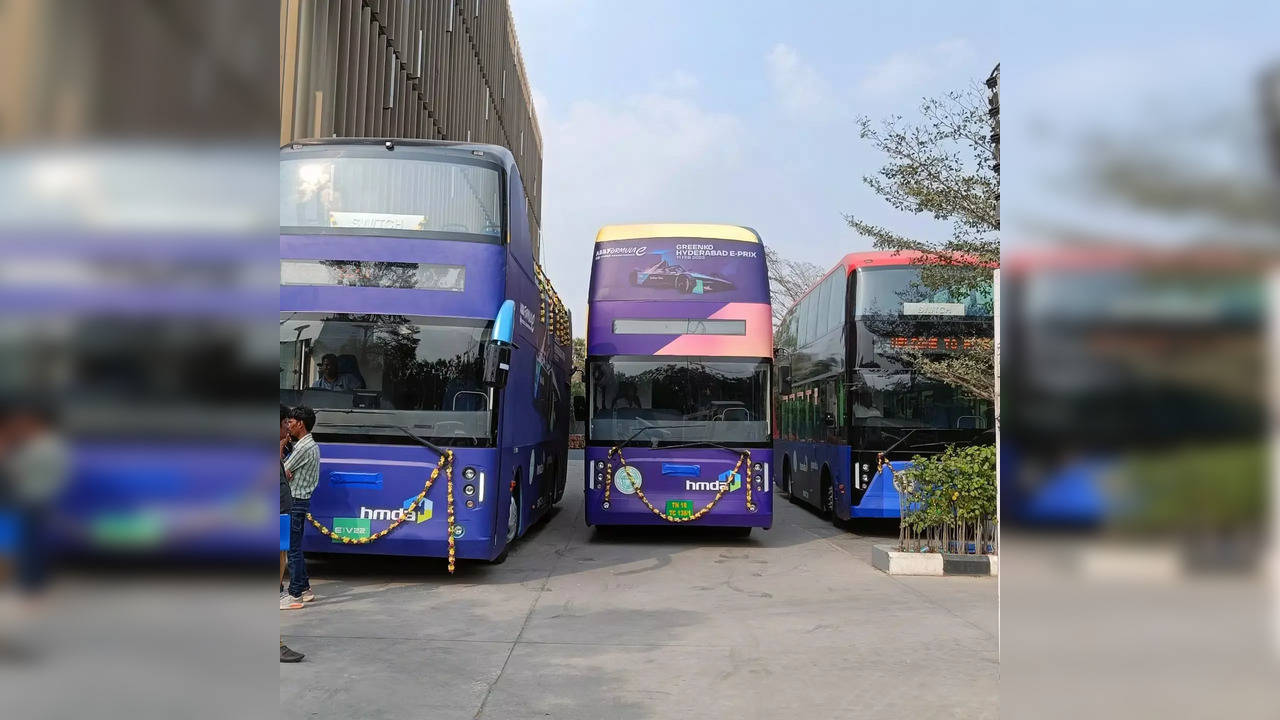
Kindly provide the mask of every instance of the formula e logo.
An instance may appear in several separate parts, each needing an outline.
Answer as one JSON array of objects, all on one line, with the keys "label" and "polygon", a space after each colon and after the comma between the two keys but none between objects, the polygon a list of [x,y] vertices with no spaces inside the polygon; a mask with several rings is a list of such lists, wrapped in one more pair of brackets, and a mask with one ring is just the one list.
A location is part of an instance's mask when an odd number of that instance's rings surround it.
[{"label": "formula e logo", "polygon": [[430,519],[433,513],[433,503],[428,499],[423,499],[416,511],[409,510],[416,496],[405,500],[400,509],[388,509],[360,507],[359,519],[391,521],[399,520],[403,516],[406,522],[422,523]]},{"label": "formula e logo", "polygon": [[598,260],[604,258],[615,257],[644,256],[647,252],[647,246],[610,246],[597,249],[594,258]]}]

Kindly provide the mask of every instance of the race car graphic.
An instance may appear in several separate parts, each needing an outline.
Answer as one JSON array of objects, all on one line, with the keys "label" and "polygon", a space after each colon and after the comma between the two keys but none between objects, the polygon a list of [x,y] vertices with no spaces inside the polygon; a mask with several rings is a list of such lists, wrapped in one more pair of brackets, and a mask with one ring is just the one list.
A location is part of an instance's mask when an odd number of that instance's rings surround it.
[{"label": "race car graphic", "polygon": [[631,271],[630,279],[632,286],[659,287],[673,288],[683,294],[700,294],[733,289],[734,285],[730,280],[689,270],[680,265],[671,263],[668,258],[669,251],[654,251],[660,260],[647,269],[636,269]]}]

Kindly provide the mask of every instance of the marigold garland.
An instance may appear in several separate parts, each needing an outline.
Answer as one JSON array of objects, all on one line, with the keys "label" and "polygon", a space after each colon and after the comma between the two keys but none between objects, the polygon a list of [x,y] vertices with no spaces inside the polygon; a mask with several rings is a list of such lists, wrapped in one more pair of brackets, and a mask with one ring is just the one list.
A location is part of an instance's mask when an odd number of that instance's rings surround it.
[{"label": "marigold garland", "polygon": [[454,457],[452,450],[446,450],[440,461],[428,477],[422,490],[404,510],[401,515],[386,528],[365,538],[352,538],[338,534],[315,519],[309,512],[307,518],[317,530],[327,537],[340,541],[344,544],[369,544],[389,534],[405,522],[411,512],[415,512],[424,500],[443,468],[446,476],[447,494],[448,567],[449,573],[454,573],[456,564],[455,553],[455,516],[452,473]]},{"label": "marigold garland", "polygon": [[[671,516],[655,507],[647,498],[639,485],[633,484],[637,496],[647,508],[657,516],[670,523],[682,523],[695,521],[711,510],[729,491],[730,483],[724,482],[715,496],[709,503],[688,517],[683,518]],[[741,452],[730,476],[736,475],[745,462],[744,482],[746,490],[746,507],[753,513],[756,509],[752,499],[752,485],[750,451],[746,450]],[[609,451],[607,457],[606,474],[604,478],[605,487],[603,506],[606,511],[610,506],[611,489],[613,482],[613,455],[617,455],[621,468],[626,468],[627,464],[620,447],[614,446]]]}]

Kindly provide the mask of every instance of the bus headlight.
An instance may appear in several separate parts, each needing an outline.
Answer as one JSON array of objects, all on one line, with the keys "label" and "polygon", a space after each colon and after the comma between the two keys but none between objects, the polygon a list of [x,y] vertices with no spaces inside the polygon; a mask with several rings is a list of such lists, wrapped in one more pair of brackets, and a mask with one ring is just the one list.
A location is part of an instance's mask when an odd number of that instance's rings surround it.
[{"label": "bus headlight", "polygon": [[468,484],[464,486],[463,491],[465,495],[470,496],[475,495],[476,489],[474,485]]},{"label": "bus headlight", "polygon": [[462,474],[464,479],[469,481],[474,479],[476,476],[476,470],[472,467],[469,466],[464,469]]},{"label": "bus headlight", "polygon": [[601,460],[597,460],[596,463],[596,469],[600,471],[603,471],[604,467],[604,462]]},{"label": "bus headlight", "polygon": [[757,462],[753,465],[752,469],[754,473],[759,474],[763,472],[763,465]]},{"label": "bus headlight", "polygon": [[466,502],[466,507],[469,509],[473,509],[477,506],[474,500],[468,499]]},{"label": "bus headlight", "polygon": [[603,481],[604,477],[602,472],[597,472],[595,477],[598,482],[599,482]]},{"label": "bus headlight", "polygon": [[454,529],[453,534],[455,538],[460,538],[464,535],[464,530],[463,526],[459,525],[455,525]]}]

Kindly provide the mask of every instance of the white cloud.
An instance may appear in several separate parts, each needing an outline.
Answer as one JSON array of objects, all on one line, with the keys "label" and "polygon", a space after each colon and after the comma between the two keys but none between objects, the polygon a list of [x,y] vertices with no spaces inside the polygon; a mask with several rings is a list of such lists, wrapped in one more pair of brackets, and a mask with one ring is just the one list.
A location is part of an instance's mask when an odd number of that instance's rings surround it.
[{"label": "white cloud", "polygon": [[784,112],[796,116],[825,114],[830,108],[833,99],[831,89],[815,68],[802,60],[794,48],[779,42],[765,57],[767,73],[775,93],[778,104]]},{"label": "white cloud", "polygon": [[[561,113],[541,116],[544,141],[543,260],[566,304],[573,308],[585,308],[592,248],[596,231],[604,224],[646,222],[740,222],[745,209],[750,207],[751,175],[744,170],[745,143],[749,135],[739,117],[702,107],[694,97],[655,90],[614,101],[582,100],[569,104]],[[579,310],[574,317],[575,333],[584,331],[585,317]],[[687,74],[677,85],[689,87]]]},{"label": "white cloud", "polygon": [[700,84],[698,78],[686,71],[678,69],[672,73],[655,81],[652,87],[653,92],[665,94],[683,94],[697,90]]},{"label": "white cloud", "polygon": [[882,62],[874,66],[861,80],[860,87],[864,92],[883,94],[914,90],[948,68],[969,62],[974,56],[973,48],[966,39],[951,39],[921,50],[895,53]]}]

